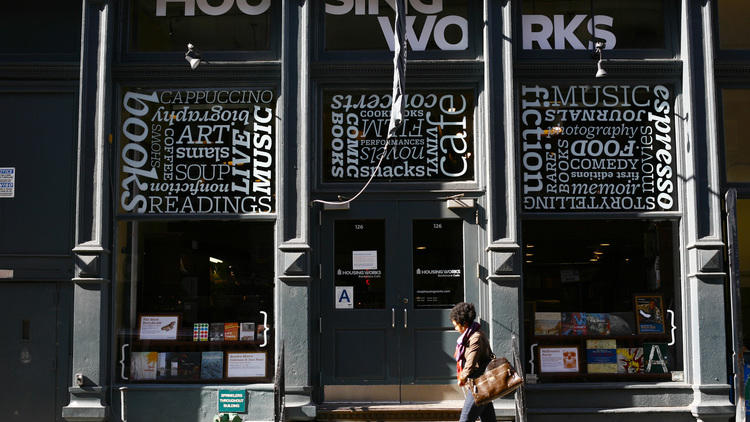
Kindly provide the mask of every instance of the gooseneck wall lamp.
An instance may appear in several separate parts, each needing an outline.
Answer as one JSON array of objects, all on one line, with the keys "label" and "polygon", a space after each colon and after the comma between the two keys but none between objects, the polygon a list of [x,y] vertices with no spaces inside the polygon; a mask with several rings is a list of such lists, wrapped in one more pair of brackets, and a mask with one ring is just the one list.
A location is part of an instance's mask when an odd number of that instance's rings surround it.
[{"label": "gooseneck wall lamp", "polygon": [[188,43],[187,46],[188,50],[185,54],[185,59],[189,64],[192,70],[195,70],[202,62],[207,63],[206,61],[202,60],[199,52],[197,51],[192,43]]},{"label": "gooseneck wall lamp", "polygon": [[607,76],[607,73],[602,66],[602,51],[605,47],[605,42],[601,41],[597,41],[595,45],[595,52],[598,56],[597,69],[595,76],[597,78],[601,78]]}]

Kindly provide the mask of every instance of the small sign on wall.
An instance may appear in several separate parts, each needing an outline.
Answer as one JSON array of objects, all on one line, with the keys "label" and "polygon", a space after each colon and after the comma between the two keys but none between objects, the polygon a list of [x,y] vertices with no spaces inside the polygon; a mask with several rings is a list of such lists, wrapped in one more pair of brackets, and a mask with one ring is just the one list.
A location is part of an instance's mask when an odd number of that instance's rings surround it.
[{"label": "small sign on wall", "polygon": [[16,171],[14,167],[0,167],[0,198],[14,198],[15,190],[15,173]]},{"label": "small sign on wall", "polygon": [[218,411],[223,412],[242,413],[246,412],[246,392],[243,390],[219,390],[218,399]]},{"label": "small sign on wall", "polygon": [[353,309],[353,286],[336,286],[335,301],[335,309]]}]

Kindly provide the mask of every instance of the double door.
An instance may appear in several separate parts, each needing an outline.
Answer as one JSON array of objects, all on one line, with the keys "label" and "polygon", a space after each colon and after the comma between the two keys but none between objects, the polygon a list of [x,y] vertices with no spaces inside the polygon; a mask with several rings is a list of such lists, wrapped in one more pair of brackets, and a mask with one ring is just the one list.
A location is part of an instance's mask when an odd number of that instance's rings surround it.
[{"label": "double door", "polygon": [[346,211],[326,211],[321,219],[322,275],[321,296],[321,376],[326,401],[412,401],[459,397],[455,385],[455,362],[453,355],[457,335],[448,317],[452,306],[461,301],[477,302],[479,295],[477,252],[478,236],[474,209],[448,210],[445,202],[413,201],[367,202],[362,201]]}]

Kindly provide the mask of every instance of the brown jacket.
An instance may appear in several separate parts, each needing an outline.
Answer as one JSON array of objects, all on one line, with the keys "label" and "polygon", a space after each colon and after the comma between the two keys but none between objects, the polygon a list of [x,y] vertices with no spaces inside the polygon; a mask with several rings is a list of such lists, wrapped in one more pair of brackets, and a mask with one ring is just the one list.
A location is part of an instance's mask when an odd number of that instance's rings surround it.
[{"label": "brown jacket", "polygon": [[469,337],[464,353],[466,359],[459,377],[462,383],[471,375],[475,377],[482,374],[481,373],[489,362],[492,354],[489,342],[486,336],[481,330],[478,330]]}]

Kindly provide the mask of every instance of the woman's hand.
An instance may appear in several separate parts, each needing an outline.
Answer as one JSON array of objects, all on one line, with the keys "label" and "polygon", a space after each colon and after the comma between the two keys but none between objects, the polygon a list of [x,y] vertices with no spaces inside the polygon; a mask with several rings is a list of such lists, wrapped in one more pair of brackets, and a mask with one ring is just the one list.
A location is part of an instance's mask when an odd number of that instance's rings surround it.
[{"label": "woman's hand", "polygon": [[466,378],[459,378],[458,381],[458,385],[462,387],[463,386],[464,386],[466,382]]}]

